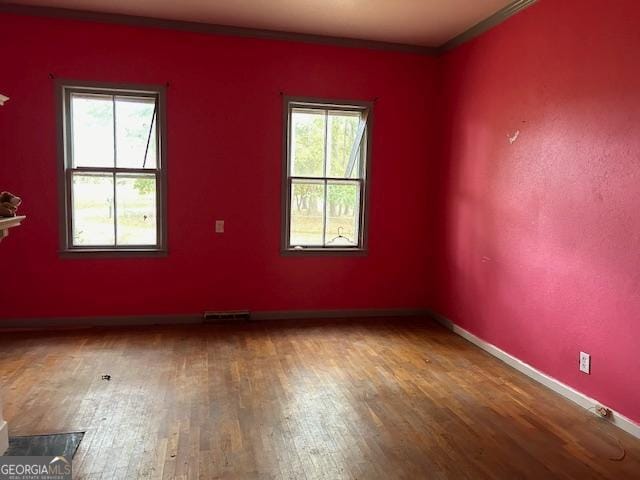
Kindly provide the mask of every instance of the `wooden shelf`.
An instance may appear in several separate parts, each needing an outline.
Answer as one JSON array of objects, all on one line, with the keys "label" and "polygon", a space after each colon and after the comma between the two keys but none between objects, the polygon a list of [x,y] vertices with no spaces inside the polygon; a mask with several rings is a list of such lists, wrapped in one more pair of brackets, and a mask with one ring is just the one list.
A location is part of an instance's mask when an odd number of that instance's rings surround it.
[{"label": "wooden shelf", "polygon": [[19,226],[26,216],[18,216],[14,217],[0,217],[0,243],[9,233],[9,229],[15,227]]}]

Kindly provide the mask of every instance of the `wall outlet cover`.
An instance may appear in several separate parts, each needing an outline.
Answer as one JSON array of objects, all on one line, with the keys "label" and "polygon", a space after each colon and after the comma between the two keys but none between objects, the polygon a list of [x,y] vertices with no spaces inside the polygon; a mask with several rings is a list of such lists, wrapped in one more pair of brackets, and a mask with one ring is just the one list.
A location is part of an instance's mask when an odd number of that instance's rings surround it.
[{"label": "wall outlet cover", "polygon": [[224,233],[224,220],[216,220],[215,223],[215,232],[218,233]]},{"label": "wall outlet cover", "polygon": [[579,368],[581,372],[588,374],[590,374],[590,356],[589,354],[584,352],[580,352]]}]

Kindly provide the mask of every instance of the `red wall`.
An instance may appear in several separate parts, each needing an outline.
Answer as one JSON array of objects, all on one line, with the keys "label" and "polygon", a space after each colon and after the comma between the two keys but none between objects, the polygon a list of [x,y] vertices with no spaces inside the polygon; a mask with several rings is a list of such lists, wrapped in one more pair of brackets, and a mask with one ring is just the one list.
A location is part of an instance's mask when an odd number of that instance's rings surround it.
[{"label": "red wall", "polygon": [[[12,98],[0,111],[0,187],[22,195],[27,221],[0,245],[0,261],[6,287],[2,294],[1,318],[84,315],[197,313],[209,309],[247,308],[252,310],[419,307],[424,304],[427,264],[425,254],[427,193],[422,186],[435,159],[434,136],[423,132],[437,120],[433,111],[436,59],[416,55],[295,43],[195,34],[176,31],[7,15],[0,15],[0,44],[2,48],[0,92]],[[61,259],[58,255],[58,229],[54,87],[49,72],[61,78],[134,83],[168,83],[169,253],[168,258],[80,260]],[[282,114],[280,91],[293,95],[371,100],[377,97],[372,155],[369,255],[365,257],[284,258],[279,254]],[[225,219],[226,234],[214,235],[214,219]]]},{"label": "red wall", "polygon": [[[543,0],[486,34],[439,59],[404,54],[36,18],[0,15],[0,43],[3,55],[0,90],[13,98],[0,111],[0,187],[22,194],[28,219],[0,248],[1,268],[12,287],[3,291],[2,318],[82,315],[194,313],[209,309],[248,308],[252,310],[421,307],[432,306],[463,327],[548,374],[640,421],[640,357],[636,351],[640,334],[640,81],[640,8],[636,1]],[[169,257],[156,259],[60,260],[58,253],[54,98],[50,72],[59,77],[133,83],[171,83],[168,93],[169,161]],[[292,258],[279,255],[281,134],[281,91],[294,95],[368,99],[378,97],[375,114],[369,255],[361,258]],[[576,366],[580,349],[592,354],[592,375],[580,374]],[[213,221],[226,219],[226,234],[213,234]],[[521,131],[512,144],[507,138]]]},{"label": "red wall", "polygon": [[[442,81],[445,88],[440,205],[441,254],[433,303],[439,311],[466,329],[563,382],[640,422],[640,113],[640,3],[634,0],[607,2],[599,0],[543,0],[483,36],[446,55],[442,62]],[[582,349],[592,355],[592,375],[578,372],[578,355]],[[507,138],[519,129],[520,134],[512,144]]]}]

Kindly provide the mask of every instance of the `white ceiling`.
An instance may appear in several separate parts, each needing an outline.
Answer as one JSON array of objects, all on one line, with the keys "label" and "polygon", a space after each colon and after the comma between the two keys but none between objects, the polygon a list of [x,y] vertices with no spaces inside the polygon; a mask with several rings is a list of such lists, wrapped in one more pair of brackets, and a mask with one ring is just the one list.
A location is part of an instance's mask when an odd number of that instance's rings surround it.
[{"label": "white ceiling", "polygon": [[149,17],[298,33],[390,42],[403,44],[434,47],[439,46],[511,3],[514,0],[9,0],[14,4],[34,5]]}]

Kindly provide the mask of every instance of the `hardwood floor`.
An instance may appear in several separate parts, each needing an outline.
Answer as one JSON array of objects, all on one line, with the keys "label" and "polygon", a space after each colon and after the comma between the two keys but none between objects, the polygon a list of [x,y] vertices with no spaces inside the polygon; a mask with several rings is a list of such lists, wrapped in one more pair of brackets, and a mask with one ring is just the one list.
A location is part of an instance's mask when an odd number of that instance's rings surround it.
[{"label": "hardwood floor", "polygon": [[[640,479],[640,442],[541,386],[439,326],[425,320],[387,319],[380,321],[269,322],[170,327],[91,329],[50,332],[0,332],[0,384],[11,435],[87,431],[74,460],[75,479],[185,479],[520,479]],[[622,462],[609,459],[621,455],[617,438],[627,454]],[[111,375],[111,381],[100,379],[103,374]]]}]

